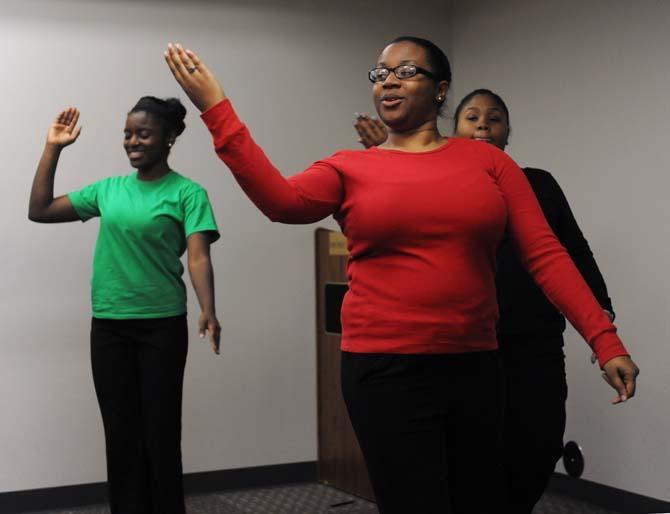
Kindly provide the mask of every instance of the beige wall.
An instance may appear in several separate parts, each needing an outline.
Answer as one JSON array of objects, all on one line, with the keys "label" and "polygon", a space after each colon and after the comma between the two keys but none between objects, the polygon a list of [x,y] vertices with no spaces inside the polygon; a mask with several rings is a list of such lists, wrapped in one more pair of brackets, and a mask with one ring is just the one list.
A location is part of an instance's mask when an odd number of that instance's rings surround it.
[{"label": "beige wall", "polygon": [[642,369],[638,398],[617,408],[607,404],[613,395],[588,361],[589,351],[571,328],[566,336],[569,388],[567,438],[581,442],[587,459],[584,478],[670,501],[670,443],[670,411],[668,401],[670,358],[667,323],[670,312],[670,275],[668,268],[670,204],[667,200],[670,182],[667,152],[670,129],[670,39],[668,35],[670,1],[646,0],[631,2],[608,0],[537,2],[525,0],[499,1],[486,0],[479,2],[456,1],[453,12],[454,97],[460,97],[476,87],[489,87],[508,100],[513,130],[509,152],[519,163],[550,170],[561,184],[592,247],[606,279],[617,312],[619,332]]}]

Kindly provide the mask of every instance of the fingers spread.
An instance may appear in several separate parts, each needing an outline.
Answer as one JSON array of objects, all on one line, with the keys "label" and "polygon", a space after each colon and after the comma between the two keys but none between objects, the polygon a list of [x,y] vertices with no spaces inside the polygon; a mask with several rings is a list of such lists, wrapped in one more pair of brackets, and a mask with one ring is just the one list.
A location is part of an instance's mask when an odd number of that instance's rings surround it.
[{"label": "fingers spread", "polygon": [[55,124],[64,124],[65,119],[66,120],[68,110],[64,110],[59,113],[54,121]]},{"label": "fingers spread", "polygon": [[72,115],[70,121],[69,121],[67,130],[71,133],[73,132],[79,119],[79,115],[80,115],[79,111],[77,109],[73,109]]},{"label": "fingers spread", "polygon": [[58,122],[61,124],[68,126],[72,118],[72,114],[73,108],[71,107],[63,111]]}]

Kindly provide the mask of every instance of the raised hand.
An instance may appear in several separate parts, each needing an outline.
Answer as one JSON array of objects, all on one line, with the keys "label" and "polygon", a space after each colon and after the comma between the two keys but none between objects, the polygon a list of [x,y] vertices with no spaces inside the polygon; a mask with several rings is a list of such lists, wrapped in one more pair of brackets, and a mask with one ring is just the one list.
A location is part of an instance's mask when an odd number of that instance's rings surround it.
[{"label": "raised hand", "polygon": [[59,113],[49,129],[47,136],[47,144],[55,146],[59,148],[63,148],[73,143],[79,136],[81,132],[81,127],[76,126],[79,119],[79,112],[75,107],[71,107]]},{"label": "raised hand", "polygon": [[366,114],[356,113],[356,119],[354,123],[354,126],[359,135],[358,141],[367,148],[380,145],[386,141],[388,134],[385,126],[379,119],[371,118]]},{"label": "raised hand", "polygon": [[602,374],[603,378],[611,387],[617,391],[617,397],[611,402],[614,404],[622,403],[633,397],[636,389],[636,379],[639,374],[639,369],[635,364],[630,357],[624,356],[613,358],[604,364]]},{"label": "raised hand", "polygon": [[222,88],[214,75],[196,54],[190,50],[186,50],[179,44],[174,45],[170,43],[164,54],[166,61],[176,80],[196,107],[202,112],[207,110],[226,98]]}]

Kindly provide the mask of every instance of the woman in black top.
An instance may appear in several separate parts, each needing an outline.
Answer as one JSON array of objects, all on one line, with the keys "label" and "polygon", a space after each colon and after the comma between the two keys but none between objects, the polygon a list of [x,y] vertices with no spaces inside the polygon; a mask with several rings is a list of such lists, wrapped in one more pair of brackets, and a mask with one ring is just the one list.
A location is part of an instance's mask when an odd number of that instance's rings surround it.
[{"label": "woman in black top", "polygon": [[[499,308],[498,339],[506,372],[507,390],[504,443],[506,489],[508,501],[506,512],[510,514],[529,514],[543,493],[563,450],[563,437],[565,429],[567,388],[562,336],[566,326],[565,318],[548,300],[523,267],[509,239],[505,238],[501,243],[497,255],[497,270],[496,283]],[[605,283],[588,244],[573,215],[566,198],[557,182],[548,171],[525,167],[524,172],[536,195],[549,224],[570,255],[600,304],[613,320],[614,313]],[[482,140],[505,150],[510,132],[509,112],[503,100],[490,90],[478,89],[465,96],[455,110],[454,136]],[[360,137],[359,141],[367,147],[380,144],[386,139],[385,127],[380,121],[358,114],[355,125]]]}]

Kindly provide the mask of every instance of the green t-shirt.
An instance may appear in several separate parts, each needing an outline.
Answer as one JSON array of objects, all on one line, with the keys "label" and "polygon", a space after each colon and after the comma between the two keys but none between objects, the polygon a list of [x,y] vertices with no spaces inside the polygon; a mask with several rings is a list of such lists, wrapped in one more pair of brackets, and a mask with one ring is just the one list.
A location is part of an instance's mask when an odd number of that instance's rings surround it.
[{"label": "green t-shirt", "polygon": [[186,313],[186,292],[182,277],[184,269],[180,259],[187,247],[186,238],[196,232],[210,232],[212,242],[220,237],[205,188],[173,171],[154,181],[141,181],[135,172],[129,175],[104,179],[68,195],[71,203],[83,221],[99,215],[101,219],[93,266],[92,289],[93,317],[116,319],[159,318],[180,315]]}]

